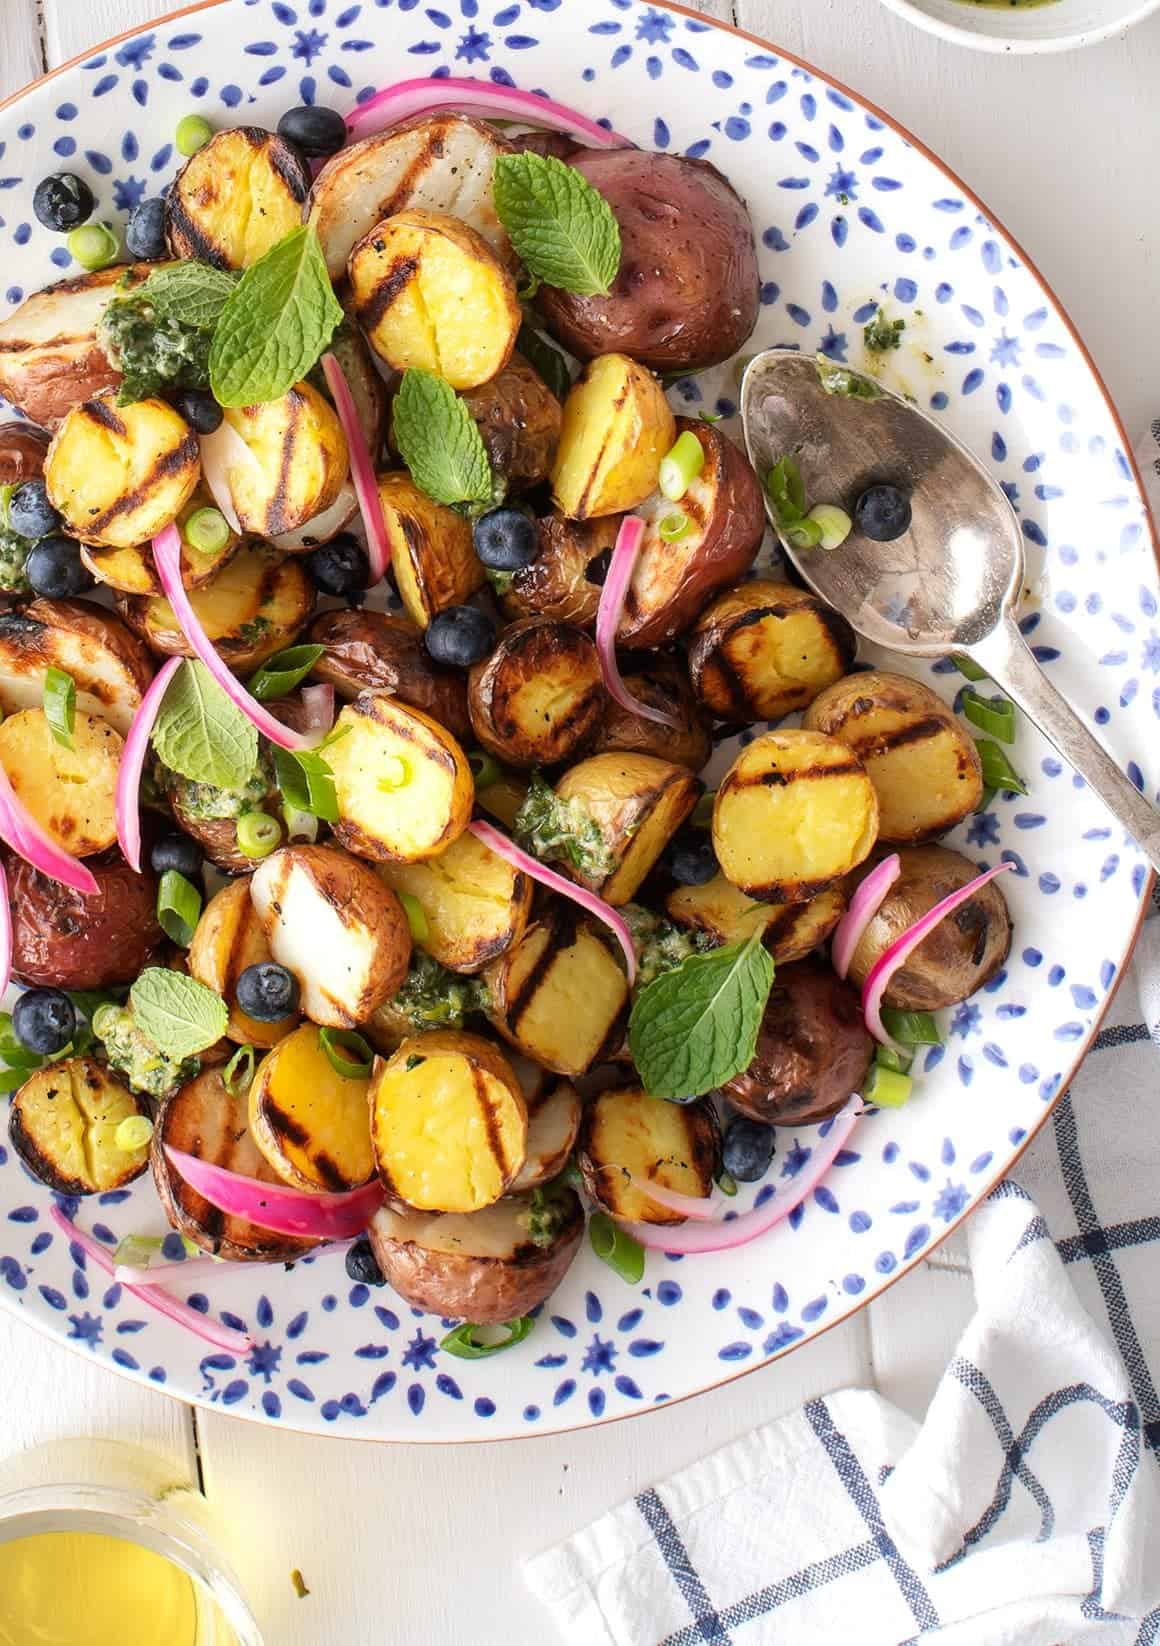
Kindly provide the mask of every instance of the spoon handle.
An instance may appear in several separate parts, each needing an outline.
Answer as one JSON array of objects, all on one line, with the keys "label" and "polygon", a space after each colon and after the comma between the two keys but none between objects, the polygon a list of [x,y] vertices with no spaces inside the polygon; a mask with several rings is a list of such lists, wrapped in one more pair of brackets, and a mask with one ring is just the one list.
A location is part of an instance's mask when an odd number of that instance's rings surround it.
[{"label": "spoon handle", "polygon": [[1048,678],[1024,640],[1013,616],[1009,612],[991,633],[973,645],[962,648],[1023,711],[1097,795],[1131,835],[1154,868],[1160,871],[1160,813],[1144,798]]}]

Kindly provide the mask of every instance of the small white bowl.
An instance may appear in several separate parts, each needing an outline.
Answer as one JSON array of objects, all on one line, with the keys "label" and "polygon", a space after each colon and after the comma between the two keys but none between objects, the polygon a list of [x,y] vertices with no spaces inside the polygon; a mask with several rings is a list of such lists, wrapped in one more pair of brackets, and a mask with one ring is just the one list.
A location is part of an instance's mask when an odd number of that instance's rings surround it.
[{"label": "small white bowl", "polygon": [[1160,9],[1160,0],[1054,0],[1047,4],[980,5],[963,0],[882,0],[885,5],[909,21],[950,42],[983,51],[1023,54],[1057,52],[1093,44],[1119,34]]}]

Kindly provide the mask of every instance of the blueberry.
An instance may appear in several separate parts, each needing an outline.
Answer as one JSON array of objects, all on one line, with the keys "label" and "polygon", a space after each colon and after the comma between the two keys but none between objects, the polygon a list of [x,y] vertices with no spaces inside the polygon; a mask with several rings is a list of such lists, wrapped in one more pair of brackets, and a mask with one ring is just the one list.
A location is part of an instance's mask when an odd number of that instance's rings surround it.
[{"label": "blueberry", "polygon": [[514,572],[527,567],[536,559],[539,547],[536,522],[517,508],[500,507],[482,516],[473,525],[473,542],[477,557],[485,567],[496,571]]},{"label": "blueberry", "polygon": [[296,147],[306,156],[328,156],[343,148],[348,138],[344,117],[332,109],[320,106],[300,106],[287,111],[278,122],[277,131],[279,136]]},{"label": "blueberry", "polygon": [[760,1180],[768,1171],[775,1149],[775,1133],[772,1127],[742,1116],[737,1116],[729,1122],[724,1134],[721,1159],[724,1171],[740,1182],[752,1182]]},{"label": "blueberry", "polygon": [[166,227],[166,206],[164,198],[158,195],[140,201],[131,214],[126,227],[125,236],[126,249],[130,256],[138,259],[152,261],[164,259],[167,254]]},{"label": "blueberry", "polygon": [[275,962],[264,962],[247,966],[238,977],[235,992],[237,1005],[244,1012],[258,1021],[273,1023],[283,1021],[296,1010],[299,997],[299,986],[294,974]]},{"label": "blueberry", "polygon": [[196,880],[201,871],[204,859],[201,849],[191,837],[181,832],[173,832],[158,839],[151,849],[150,860],[153,871],[159,875],[169,871],[175,871],[191,881]]},{"label": "blueberry", "polygon": [[95,586],[95,580],[81,560],[77,543],[68,537],[55,535],[44,538],[29,552],[25,564],[25,574],[34,593],[46,598],[69,598],[83,593]]},{"label": "blueberry", "polygon": [[385,1280],[368,1238],[363,1237],[348,1248],[345,1260],[346,1273],[353,1282],[373,1286],[385,1285]]},{"label": "blueberry", "polygon": [[34,215],[44,227],[59,232],[66,232],[86,222],[94,210],[95,200],[92,191],[83,179],[69,172],[46,176],[37,186],[33,198]]},{"label": "blueberry", "polygon": [[701,886],[713,878],[719,867],[709,830],[688,828],[678,831],[665,850],[663,865],[678,884],[689,886]]},{"label": "blueberry", "polygon": [[313,550],[304,557],[305,569],[315,585],[322,593],[342,597],[358,593],[366,588],[369,580],[369,563],[366,551],[351,533],[340,533],[330,541]]},{"label": "blueberry", "polygon": [[13,1009],[12,1026],[15,1037],[26,1050],[44,1056],[52,1056],[62,1051],[75,1036],[77,1023],[75,1007],[67,994],[57,988],[35,988],[24,991]]},{"label": "blueberry", "polygon": [[21,485],[11,496],[8,507],[8,522],[12,529],[20,535],[33,540],[38,540],[57,530],[60,523],[60,517],[49,501],[45,484],[42,480],[31,480]]},{"label": "blueberry", "polygon": [[491,617],[476,607],[459,605],[450,607],[434,616],[425,632],[425,641],[429,656],[438,663],[459,668],[468,668],[480,661],[495,647],[496,627]]},{"label": "blueberry", "polygon": [[211,393],[201,390],[184,390],[174,396],[173,403],[176,408],[198,434],[211,434],[220,427],[223,416],[222,409]]},{"label": "blueberry", "polygon": [[907,531],[911,522],[911,506],[908,497],[894,485],[878,484],[867,489],[859,498],[855,510],[857,528],[871,540],[881,542],[893,541]]}]

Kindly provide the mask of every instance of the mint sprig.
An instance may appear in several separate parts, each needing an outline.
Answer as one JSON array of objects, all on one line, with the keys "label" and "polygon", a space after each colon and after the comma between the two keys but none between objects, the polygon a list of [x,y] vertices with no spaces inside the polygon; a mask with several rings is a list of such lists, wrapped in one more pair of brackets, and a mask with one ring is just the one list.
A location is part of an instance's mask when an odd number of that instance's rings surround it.
[{"label": "mint sprig", "polygon": [[620,229],[610,204],[579,171],[555,158],[528,152],[499,156],[494,164],[493,193],[497,212],[513,246],[527,270],[544,283],[578,295],[607,294],[619,268],[621,252]]},{"label": "mint sprig", "polygon": [[421,368],[407,369],[393,406],[393,431],[395,443],[417,486],[434,500],[446,505],[490,502],[493,492],[492,472],[478,427],[466,406],[446,381]]},{"label": "mint sprig", "polygon": [[150,967],[143,970],[130,990],[130,1003],[136,1025],[165,1056],[178,1062],[207,1049],[224,1035],[228,1021],[228,1011],[222,998],[214,991],[185,974],[160,967]]},{"label": "mint sprig", "polygon": [[774,978],[774,964],[757,930],[748,940],[687,958],[675,969],[661,974],[638,995],[629,1022],[629,1048],[646,1091],[662,1098],[685,1099],[711,1091],[748,1067],[754,1056],[762,1018]]},{"label": "mint sprig", "polygon": [[215,329],[209,359],[210,384],[215,398],[224,407],[239,407],[278,399],[314,367],[344,315],[333,291],[315,229],[304,225],[288,234],[246,271],[225,302]]},{"label": "mint sprig", "polygon": [[258,737],[253,723],[237,708],[199,660],[186,660],[169,684],[151,734],[153,749],[164,766],[193,782],[230,790],[244,787],[253,773],[258,757]]}]

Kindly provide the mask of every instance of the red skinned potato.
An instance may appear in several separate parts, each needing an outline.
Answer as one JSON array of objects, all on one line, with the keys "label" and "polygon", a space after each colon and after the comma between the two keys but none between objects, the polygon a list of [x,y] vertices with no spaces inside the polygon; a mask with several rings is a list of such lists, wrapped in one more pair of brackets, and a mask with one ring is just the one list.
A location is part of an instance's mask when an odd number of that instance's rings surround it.
[{"label": "red skinned potato", "polygon": [[759,278],[753,228],[744,204],[723,176],[708,162],[642,150],[622,149],[581,152],[568,160],[609,202],[620,226],[622,253],[619,271],[608,296],[579,296],[545,285],[536,302],[554,336],[579,359],[619,350],[661,374],[695,371],[725,361],[738,352],[754,328],[759,308]]},{"label": "red skinned potato", "polygon": [[50,438],[44,431],[29,424],[14,421],[0,424],[0,484],[18,485],[41,477]]},{"label": "red skinned potato", "polygon": [[86,866],[98,881],[98,895],[89,897],[39,873],[20,857],[6,856],[14,934],[13,976],[25,984],[86,991],[134,981],[164,940],[156,918],[157,881],[150,870],[136,874],[116,849],[87,859]]},{"label": "red skinned potato", "polygon": [[[645,530],[617,634],[619,646],[649,649],[664,647],[689,627],[715,593],[742,580],[755,560],[766,528],[761,484],[743,452],[721,432],[702,421],[677,419],[677,436],[689,431],[699,440],[705,455],[704,466],[677,504],[654,492],[635,512],[645,521]],[[677,541],[664,542],[659,535],[660,523],[679,510],[689,518],[691,529]]]},{"label": "red skinned potato", "polygon": [[873,1055],[873,1041],[864,1024],[859,993],[819,960],[808,960],[780,967],[761,1023],[755,1055],[747,1070],[727,1082],[721,1090],[732,1106],[753,1120],[776,1125],[815,1124],[837,1112],[862,1085]]},{"label": "red skinned potato", "polygon": [[468,713],[466,679],[462,671],[441,668],[432,661],[424,645],[422,631],[408,617],[354,608],[325,611],[316,617],[302,639],[326,649],[312,670],[312,678],[332,684],[340,698],[351,701],[363,690],[389,693],[405,704],[431,714],[462,743],[470,742],[471,727]]}]

